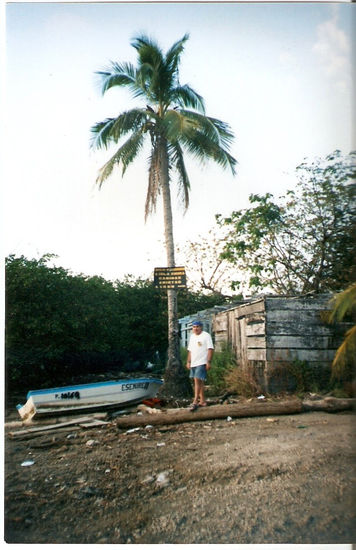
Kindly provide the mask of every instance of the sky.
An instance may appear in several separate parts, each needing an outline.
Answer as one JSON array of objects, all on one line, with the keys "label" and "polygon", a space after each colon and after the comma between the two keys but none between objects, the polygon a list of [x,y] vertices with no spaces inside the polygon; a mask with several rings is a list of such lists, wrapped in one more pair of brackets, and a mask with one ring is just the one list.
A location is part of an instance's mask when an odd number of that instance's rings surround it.
[{"label": "sky", "polygon": [[103,69],[111,61],[136,61],[136,53],[130,44],[134,36],[143,32],[155,38],[165,51],[188,31],[190,36],[181,59],[180,81],[191,85],[205,100],[207,115],[229,122],[236,137],[230,152],[238,161],[236,177],[211,163],[203,166],[187,157],[187,166],[192,186],[188,213],[184,214],[173,193],[175,240],[179,246],[206,233],[213,226],[216,214],[229,215],[232,211],[247,207],[249,193],[272,193],[276,196],[295,186],[295,168],[306,159],[311,161],[339,149],[346,154],[355,148],[355,137],[352,133],[352,29],[355,22],[355,5],[348,3],[253,3],[62,3],[8,2],[6,6],[5,42],[6,46],[4,132],[2,151],[2,254],[38,258],[47,253],[57,254],[55,263],[75,273],[99,275],[112,280],[121,279],[127,274],[152,279],[154,267],[166,266],[163,236],[163,217],[160,204],[155,215],[144,222],[144,205],[148,179],[147,148],[122,178],[118,171],[99,190],[95,182],[98,171],[113,151],[93,151],[90,147],[90,128],[94,123],[117,114],[137,104],[124,89],[111,90],[103,96],[96,71]]}]

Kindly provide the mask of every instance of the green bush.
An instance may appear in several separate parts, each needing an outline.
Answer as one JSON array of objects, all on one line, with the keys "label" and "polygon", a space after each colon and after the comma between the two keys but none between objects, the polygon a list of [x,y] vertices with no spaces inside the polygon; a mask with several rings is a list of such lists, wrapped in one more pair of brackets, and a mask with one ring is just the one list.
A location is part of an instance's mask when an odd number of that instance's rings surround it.
[{"label": "green bush", "polygon": [[[154,364],[152,374],[160,374],[164,371],[167,346],[167,296],[154,287],[153,281],[138,279],[128,276],[121,281],[109,281],[97,276],[74,275],[64,268],[53,266],[53,256],[48,254],[39,259],[29,259],[12,255],[6,258],[6,307],[5,314],[6,332],[5,336],[6,354],[6,391],[41,388],[61,384],[85,374],[102,373],[106,370],[127,372],[142,370],[148,361]],[[183,317],[189,313],[209,307],[216,298],[185,291],[178,294],[179,315]]]},{"label": "green bush", "polygon": [[225,378],[228,373],[237,368],[236,363],[236,359],[232,349],[229,345],[224,343],[220,351],[215,351],[213,358],[212,363],[211,369],[208,371],[207,382],[210,387],[209,391],[213,393],[218,393],[225,390],[227,385]]}]

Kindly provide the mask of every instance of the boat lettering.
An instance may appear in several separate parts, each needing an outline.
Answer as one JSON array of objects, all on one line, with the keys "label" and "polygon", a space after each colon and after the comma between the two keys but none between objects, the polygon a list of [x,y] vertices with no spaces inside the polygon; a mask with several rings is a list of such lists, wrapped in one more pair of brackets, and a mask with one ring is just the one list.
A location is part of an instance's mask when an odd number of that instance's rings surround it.
[{"label": "boat lettering", "polygon": [[136,383],[130,383],[122,384],[122,391],[130,391],[136,389],[147,389],[149,385],[149,383],[147,382],[140,382]]},{"label": "boat lettering", "polygon": [[78,391],[70,391],[66,392],[63,392],[59,394],[57,393],[55,394],[55,398],[58,399],[80,399],[80,392]]}]

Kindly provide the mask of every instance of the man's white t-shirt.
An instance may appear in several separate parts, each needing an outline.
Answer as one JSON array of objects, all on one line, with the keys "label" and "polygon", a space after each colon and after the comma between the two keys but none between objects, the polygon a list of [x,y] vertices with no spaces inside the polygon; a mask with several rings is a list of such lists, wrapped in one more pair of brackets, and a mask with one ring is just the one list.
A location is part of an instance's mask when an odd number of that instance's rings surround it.
[{"label": "man's white t-shirt", "polygon": [[207,362],[207,357],[208,349],[214,349],[213,343],[210,334],[204,331],[199,334],[191,334],[189,342],[188,349],[191,353],[191,367],[197,367],[195,366],[205,365]]}]

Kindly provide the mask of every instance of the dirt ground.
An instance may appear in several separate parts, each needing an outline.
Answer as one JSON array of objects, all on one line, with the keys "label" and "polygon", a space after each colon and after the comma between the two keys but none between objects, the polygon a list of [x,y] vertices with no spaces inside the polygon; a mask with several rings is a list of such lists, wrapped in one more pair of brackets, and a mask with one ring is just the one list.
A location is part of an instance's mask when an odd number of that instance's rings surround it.
[{"label": "dirt ground", "polygon": [[217,544],[278,543],[310,544],[323,543],[349,544],[356,541],[355,494],[356,469],[354,435],[354,414],[348,413],[309,412],[292,415],[188,422],[176,425],[149,427],[149,414],[146,427],[130,430],[118,428],[115,417],[103,426],[87,429],[75,428],[65,431],[38,435],[29,439],[13,439],[5,432],[5,539],[8,543],[83,543],[180,544],[213,543]]}]

